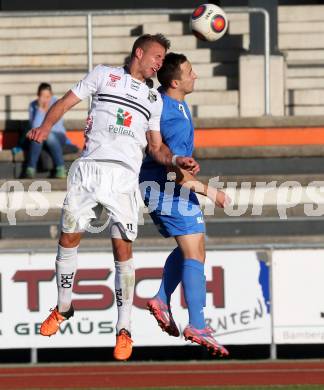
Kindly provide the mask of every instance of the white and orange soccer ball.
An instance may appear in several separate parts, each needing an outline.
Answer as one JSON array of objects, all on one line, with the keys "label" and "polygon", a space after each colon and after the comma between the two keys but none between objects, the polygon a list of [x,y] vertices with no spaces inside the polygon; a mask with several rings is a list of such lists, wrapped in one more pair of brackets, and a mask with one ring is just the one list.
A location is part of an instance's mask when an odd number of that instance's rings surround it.
[{"label": "white and orange soccer ball", "polygon": [[191,29],[194,35],[198,38],[202,40],[209,41],[215,41],[219,39],[226,33],[228,26],[228,20],[226,15],[224,11],[218,6],[214,4],[202,4],[193,11],[190,21]]}]

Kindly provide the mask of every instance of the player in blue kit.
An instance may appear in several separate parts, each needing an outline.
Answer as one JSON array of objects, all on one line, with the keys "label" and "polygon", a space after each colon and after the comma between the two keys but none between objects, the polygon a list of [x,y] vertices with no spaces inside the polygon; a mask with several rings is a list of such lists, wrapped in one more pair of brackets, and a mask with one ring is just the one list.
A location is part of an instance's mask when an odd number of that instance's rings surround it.
[{"label": "player in blue kit", "polygon": [[[205,251],[205,227],[204,218],[196,194],[192,189],[196,187],[195,191],[210,197],[220,207],[224,207],[231,201],[224,192],[208,188],[188,173],[177,170],[177,184],[168,180],[168,169],[154,161],[151,157],[147,156],[142,165],[140,176],[140,183],[142,195],[151,217],[161,234],[165,237],[174,237],[177,245],[166,260],[161,284],[158,293],[148,303],[148,308],[155,317],[160,327],[170,335],[178,337],[180,333],[173,319],[170,306],[171,295],[181,281],[189,313],[189,324],[183,331],[185,338],[204,346],[214,354],[227,355],[227,350],[217,342],[213,336],[212,330],[205,325],[204,310],[206,295],[206,281],[204,273]],[[163,141],[170,149],[174,155],[192,156],[194,140],[194,129],[190,111],[184,99],[186,95],[193,91],[196,76],[190,63],[183,54],[168,53],[165,58],[163,65],[157,74],[161,86],[160,90],[163,101],[163,108],[160,125]]]}]

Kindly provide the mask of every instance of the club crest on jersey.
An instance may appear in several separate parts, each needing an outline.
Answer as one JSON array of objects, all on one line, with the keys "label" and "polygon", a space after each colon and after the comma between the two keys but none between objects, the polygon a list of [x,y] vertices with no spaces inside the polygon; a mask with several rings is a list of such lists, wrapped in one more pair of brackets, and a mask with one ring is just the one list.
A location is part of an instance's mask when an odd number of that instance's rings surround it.
[{"label": "club crest on jersey", "polygon": [[152,103],[156,102],[157,100],[157,95],[154,91],[150,90],[148,96],[148,100]]},{"label": "club crest on jersey", "polygon": [[121,77],[117,75],[111,74],[109,74],[110,81],[107,82],[107,86],[116,87],[116,82],[121,79]]},{"label": "club crest on jersey", "polygon": [[121,108],[119,108],[118,107],[116,124],[119,125],[127,127],[130,127],[132,120],[132,116],[129,112],[125,111]]}]

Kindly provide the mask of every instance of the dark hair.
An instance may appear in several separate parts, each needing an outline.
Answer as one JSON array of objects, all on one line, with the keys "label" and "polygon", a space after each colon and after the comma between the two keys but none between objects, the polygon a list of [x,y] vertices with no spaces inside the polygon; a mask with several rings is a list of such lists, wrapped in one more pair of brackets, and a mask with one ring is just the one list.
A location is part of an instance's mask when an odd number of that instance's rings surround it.
[{"label": "dark hair", "polygon": [[139,38],[137,38],[133,45],[132,51],[131,54],[131,58],[135,57],[136,50],[137,48],[141,48],[144,50],[147,46],[148,44],[153,43],[157,43],[164,47],[165,51],[167,51],[170,47],[170,42],[164,35],[159,33],[154,35],[148,34],[141,35]]},{"label": "dark hair", "polygon": [[181,76],[181,72],[180,65],[188,60],[185,55],[171,52],[165,56],[162,67],[158,70],[157,75],[158,80],[164,90],[168,89],[170,87],[172,80],[180,80]]},{"label": "dark hair", "polygon": [[50,84],[46,83],[42,83],[40,84],[39,84],[37,92],[37,96],[41,96],[40,95],[43,90],[47,90],[51,92],[52,94],[52,88]]}]

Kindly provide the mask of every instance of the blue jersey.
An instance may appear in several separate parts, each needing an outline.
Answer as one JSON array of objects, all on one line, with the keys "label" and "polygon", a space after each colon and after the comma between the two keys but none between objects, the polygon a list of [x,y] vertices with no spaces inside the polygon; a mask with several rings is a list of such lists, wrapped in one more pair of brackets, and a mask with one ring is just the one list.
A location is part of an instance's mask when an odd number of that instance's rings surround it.
[{"label": "blue jersey", "polygon": [[[194,145],[194,129],[191,114],[187,105],[186,102],[180,102],[162,93],[163,107],[160,124],[160,130],[163,141],[170,149],[173,154],[189,157],[192,156]],[[153,180],[162,183],[166,181],[167,172],[166,167],[161,165],[156,162],[148,155],[147,155],[142,165],[140,181],[149,180]]]},{"label": "blue jersey", "polygon": [[[161,234],[165,237],[184,235],[205,232],[205,227],[204,220],[197,197],[195,193],[173,182],[167,181],[167,168],[154,161],[150,156],[146,156],[142,166],[139,179],[142,196],[145,204],[148,208],[151,217]],[[189,108],[185,102],[180,102],[166,95],[162,95],[163,105],[160,126],[161,135],[164,143],[168,146],[173,154],[190,157],[192,156],[194,144],[194,128]]]}]

